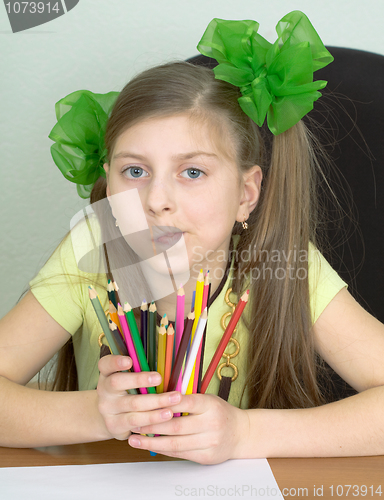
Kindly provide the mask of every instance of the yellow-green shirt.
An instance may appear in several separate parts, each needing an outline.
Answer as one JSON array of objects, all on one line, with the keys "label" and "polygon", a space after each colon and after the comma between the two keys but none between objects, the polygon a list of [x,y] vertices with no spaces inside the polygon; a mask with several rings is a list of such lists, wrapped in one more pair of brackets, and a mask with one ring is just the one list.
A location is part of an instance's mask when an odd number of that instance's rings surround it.
[{"label": "yellow-green shirt", "polygon": [[[89,278],[94,285],[95,278],[105,289],[96,287],[104,310],[108,310],[108,297],[105,291],[107,279],[105,274],[87,274],[78,269],[73,249],[71,236],[67,236],[38,274],[30,283],[32,293],[44,308],[73,338],[74,349],[80,390],[95,389],[97,385],[99,374],[97,366],[100,354],[98,338],[102,331],[90,300],[88,292]],[[314,323],[328,304],[341,289],[347,285],[332,268],[323,256],[310,244],[308,256],[308,275],[312,321]],[[227,281],[210,307],[206,338],[203,374],[205,372],[224,332],[220,323],[223,314],[232,310],[225,302],[225,295],[230,285],[231,274],[230,272]],[[240,352],[234,360],[239,372],[238,378],[232,384],[228,402],[238,407],[245,380],[246,355],[248,342],[246,329],[240,323],[236,333],[236,338],[240,345]],[[215,374],[206,392],[218,394],[219,380]],[[242,408],[247,406],[247,397],[242,400]],[[236,297],[231,294],[230,299],[237,301]],[[228,347],[228,351],[233,353],[233,347]],[[239,240],[235,236],[234,244]]]}]

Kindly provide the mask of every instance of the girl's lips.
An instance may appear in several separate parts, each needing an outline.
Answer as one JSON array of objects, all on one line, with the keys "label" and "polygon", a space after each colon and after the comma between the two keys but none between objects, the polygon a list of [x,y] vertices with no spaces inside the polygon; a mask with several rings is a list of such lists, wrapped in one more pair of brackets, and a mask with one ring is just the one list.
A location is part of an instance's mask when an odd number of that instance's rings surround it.
[{"label": "girl's lips", "polygon": [[175,233],[166,233],[160,236],[154,240],[155,244],[166,245],[170,247],[177,243],[180,239],[183,234],[182,232],[177,232]]}]

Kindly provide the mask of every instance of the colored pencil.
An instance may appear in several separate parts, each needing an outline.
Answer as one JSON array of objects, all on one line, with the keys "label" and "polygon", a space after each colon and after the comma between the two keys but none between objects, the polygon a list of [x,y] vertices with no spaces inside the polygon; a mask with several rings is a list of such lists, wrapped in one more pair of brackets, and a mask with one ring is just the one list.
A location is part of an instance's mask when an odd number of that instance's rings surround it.
[{"label": "colored pencil", "polygon": [[190,380],[193,375],[192,374],[196,359],[196,357],[200,347],[205,327],[207,320],[207,309],[204,309],[203,313],[200,316],[199,320],[188,356],[185,367],[183,375],[181,393],[186,394],[187,389],[189,385]]},{"label": "colored pencil", "polygon": [[[206,335],[208,325],[207,321],[205,328],[201,347],[200,366],[198,377],[197,393],[200,393],[201,389],[202,377],[203,372],[204,356],[205,349]],[[211,290],[211,283],[209,283],[206,305],[206,306],[208,310],[208,317],[209,315],[210,300]]]},{"label": "colored pencil", "polygon": [[144,299],[143,301],[140,309],[141,321],[140,328],[141,338],[143,345],[144,352],[148,360],[147,339],[148,317],[148,307],[147,303]]},{"label": "colored pencil", "polygon": [[[124,312],[126,317],[133,341],[136,353],[138,357],[140,365],[142,371],[150,371],[141,340],[134,314],[130,305],[125,301],[124,308]],[[153,394],[157,393],[154,387],[148,387],[148,392]]]},{"label": "colored pencil", "polygon": [[147,348],[148,354],[148,363],[151,371],[156,371],[156,326],[157,310],[156,305],[153,301],[149,307],[149,316],[148,339],[148,343]]},{"label": "colored pencil", "polygon": [[[133,371],[137,373],[137,372],[141,372],[141,369],[137,355],[135,350],[133,341],[124,312],[122,306],[118,303],[118,314],[123,333],[127,347],[128,353],[132,360],[133,366]],[[141,394],[147,394],[148,392],[146,388],[139,388]]]},{"label": "colored pencil", "polygon": [[111,320],[116,324],[120,333],[122,339],[123,337],[122,330],[118,316],[116,308],[112,302],[110,300],[109,305],[109,312]]},{"label": "colored pencil", "polygon": [[163,392],[167,392],[172,366],[173,355],[174,339],[174,332],[175,334],[174,328],[172,324],[170,324],[167,329],[166,336],[166,349],[165,362],[164,383]]},{"label": "colored pencil", "polygon": [[[180,286],[177,296],[176,317],[176,322],[175,324],[176,328],[175,341],[174,362],[175,364],[176,357],[180,344],[184,328],[185,301],[185,294],[184,290],[182,286]],[[181,372],[176,386],[176,390],[181,391],[182,375]]]},{"label": "colored pencil", "polygon": [[183,363],[188,344],[189,344],[191,334],[194,320],[194,312],[190,312],[187,317],[179,348],[176,357],[174,366],[172,370],[168,387],[168,392],[175,390],[182,368]]},{"label": "colored pencil", "polygon": [[165,363],[166,349],[166,328],[162,323],[159,329],[158,342],[158,349],[157,368],[157,372],[161,375],[162,379],[161,384],[156,387],[157,393],[162,393],[164,390]]},{"label": "colored pencil", "polygon": [[[199,379],[201,379],[200,375],[201,365],[201,356],[202,352],[203,340],[200,344],[195,363],[194,370],[193,386],[192,393],[198,393],[198,385]],[[204,283],[202,302],[202,307],[201,309],[203,312],[206,307],[207,309],[208,292],[210,283],[209,276],[209,271],[205,274]],[[205,327],[206,330],[206,324]],[[204,337],[204,332],[203,335]]]},{"label": "colored pencil", "polygon": [[112,302],[116,309],[117,307],[117,303],[115,290],[111,280],[110,279],[108,280],[107,291],[109,300]]},{"label": "colored pencil", "polygon": [[115,293],[116,301],[117,303],[121,303],[120,300],[118,292],[119,291],[119,287],[118,287],[116,282],[114,281],[113,280],[113,285]]},{"label": "colored pencil", "polygon": [[202,311],[206,308],[208,308],[208,303],[210,283],[210,277],[209,272],[208,270],[204,278],[203,298],[202,303]]},{"label": "colored pencil", "polygon": [[124,356],[128,356],[128,351],[125,343],[121,336],[121,335],[116,324],[110,318],[109,320],[109,327],[111,331],[120,354]]},{"label": "colored pencil", "polygon": [[[118,314],[120,319],[123,332],[127,343],[128,353],[131,348],[132,355],[130,354],[133,363],[133,367],[135,372],[140,372],[140,366],[139,361],[137,357],[133,342],[132,337],[130,333],[129,328],[126,317],[120,303],[118,303]],[[148,394],[148,388],[139,388],[140,394]],[[156,456],[156,453],[150,451],[150,456]],[[148,434],[148,436],[153,437],[153,434]],[[130,348],[128,348],[129,344]]]},{"label": "colored pencil", "polygon": [[[94,309],[104,333],[110,348],[112,354],[116,355],[120,354],[111,331],[110,330],[107,318],[106,317],[99,298],[95,289],[91,286],[89,286],[89,296]],[[131,394],[137,394],[137,389],[130,389],[127,391]]]},{"label": "colored pencil", "polygon": [[165,326],[165,328],[167,328],[169,323],[169,321],[167,315],[168,314],[164,314],[164,315],[161,320],[161,325]]},{"label": "colored pencil", "polygon": [[[192,346],[193,339],[197,328],[198,323],[202,310],[202,306],[204,286],[204,276],[203,271],[201,268],[196,284],[196,291],[194,308],[195,314],[195,318],[193,327],[192,331],[191,342]],[[186,390],[185,394],[192,394],[193,390],[194,381],[195,365],[194,365],[192,370],[192,374],[189,380],[188,388]]]},{"label": "colored pencil", "polygon": [[111,350],[112,354],[119,355],[120,353],[110,330],[108,322],[96,291],[92,286],[89,286],[89,296],[100,324],[105,335],[107,341]]},{"label": "colored pencil", "polygon": [[216,369],[219,362],[232,334],[249,299],[249,289],[241,297],[229,322],[217,349],[203,378],[201,386],[201,393],[205,393],[205,392]]}]

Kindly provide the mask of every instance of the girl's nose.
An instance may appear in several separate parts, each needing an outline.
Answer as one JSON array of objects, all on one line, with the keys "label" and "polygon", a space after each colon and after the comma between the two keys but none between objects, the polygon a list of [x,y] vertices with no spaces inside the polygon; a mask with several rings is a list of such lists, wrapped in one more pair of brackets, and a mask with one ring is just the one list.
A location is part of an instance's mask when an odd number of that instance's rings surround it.
[{"label": "girl's nose", "polygon": [[146,210],[150,215],[155,216],[161,216],[165,214],[169,214],[174,212],[175,208],[175,203],[173,191],[171,186],[163,181],[158,180],[154,180],[148,187],[145,194],[145,200],[143,200]]}]

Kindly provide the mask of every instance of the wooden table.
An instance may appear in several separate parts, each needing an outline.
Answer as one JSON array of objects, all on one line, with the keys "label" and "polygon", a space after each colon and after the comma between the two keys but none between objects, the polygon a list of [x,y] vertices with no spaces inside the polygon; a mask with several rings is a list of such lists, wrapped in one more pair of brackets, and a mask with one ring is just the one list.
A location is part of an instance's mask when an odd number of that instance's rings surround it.
[{"label": "wooden table", "polygon": [[[306,458],[272,459],[268,460],[279,487],[285,498],[351,498],[384,499],[384,455],[375,457],[319,458]],[[168,457],[162,456],[150,457],[147,451],[133,449],[129,447],[125,441],[112,440],[103,442],[32,449],[24,449],[0,448],[0,467],[10,467],[112,463],[155,461],[174,460]]]}]

